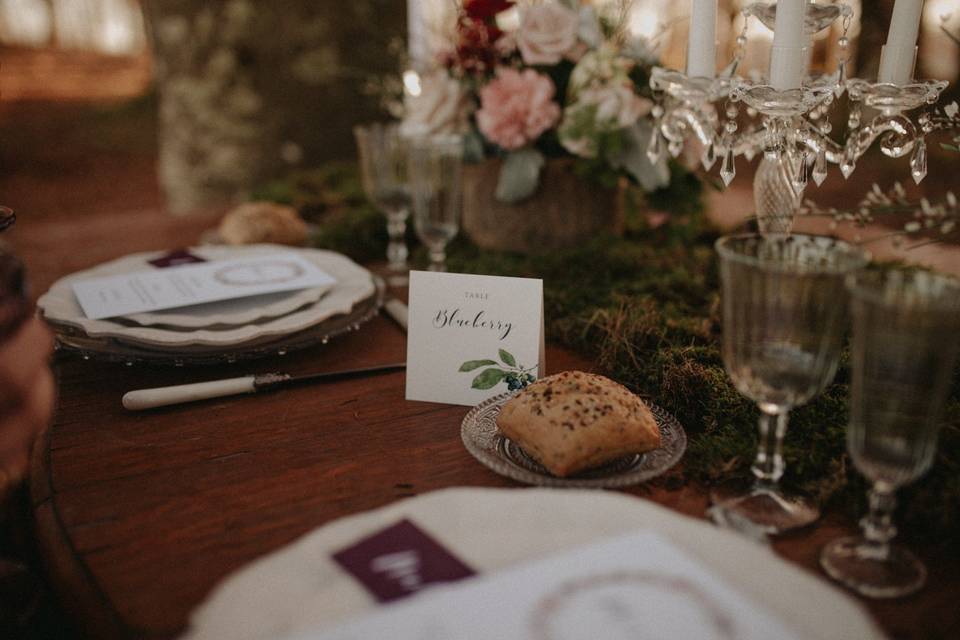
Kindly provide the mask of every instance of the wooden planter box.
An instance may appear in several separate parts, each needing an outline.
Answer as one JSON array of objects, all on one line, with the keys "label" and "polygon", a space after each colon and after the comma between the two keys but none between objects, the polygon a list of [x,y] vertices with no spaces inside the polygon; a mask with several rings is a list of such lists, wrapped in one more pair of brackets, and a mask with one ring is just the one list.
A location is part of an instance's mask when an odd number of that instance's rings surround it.
[{"label": "wooden planter box", "polygon": [[481,248],[527,253],[542,253],[552,250],[573,247],[603,232],[622,235],[624,225],[623,207],[618,189],[605,189],[574,174],[572,158],[549,159],[542,170],[539,188],[533,196],[519,203],[507,205],[494,197],[501,163],[499,159],[490,159],[478,164],[466,165],[464,169],[464,195],[463,230]]}]

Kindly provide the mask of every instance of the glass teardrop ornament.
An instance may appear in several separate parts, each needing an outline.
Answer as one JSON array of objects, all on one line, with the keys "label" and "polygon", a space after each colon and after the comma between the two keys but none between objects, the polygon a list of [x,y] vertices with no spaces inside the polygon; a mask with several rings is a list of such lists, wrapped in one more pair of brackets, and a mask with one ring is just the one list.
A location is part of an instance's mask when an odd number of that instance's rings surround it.
[{"label": "glass teardrop ornament", "polygon": [[659,131],[659,127],[655,127],[650,139],[646,152],[648,158],[652,164],[656,164],[661,160],[662,152],[663,154],[662,136]]},{"label": "glass teardrop ornament", "polygon": [[927,152],[925,143],[922,139],[917,142],[910,160],[911,173],[915,183],[919,184],[923,180],[927,173]]},{"label": "glass teardrop ornament", "polygon": [[701,161],[703,166],[706,171],[709,171],[716,162],[716,152],[714,142],[710,142],[706,147],[701,157]]},{"label": "glass teardrop ornament", "polygon": [[828,168],[825,148],[821,148],[817,153],[812,172],[812,176],[817,186],[821,186],[828,174]]},{"label": "glass teardrop ornament", "polygon": [[724,182],[725,186],[729,186],[736,174],[734,154],[732,148],[728,147],[725,151],[720,170],[720,176]]}]

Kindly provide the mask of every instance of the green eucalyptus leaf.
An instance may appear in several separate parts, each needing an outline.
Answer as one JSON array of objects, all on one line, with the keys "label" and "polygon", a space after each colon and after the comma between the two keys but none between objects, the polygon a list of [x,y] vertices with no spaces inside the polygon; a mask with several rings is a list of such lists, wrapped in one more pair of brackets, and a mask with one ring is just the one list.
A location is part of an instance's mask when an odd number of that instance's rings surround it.
[{"label": "green eucalyptus leaf", "polygon": [[510,204],[517,203],[533,195],[539,186],[539,179],[541,170],[545,163],[545,158],[541,152],[529,147],[508,153],[502,164],[495,193],[495,197],[501,202]]},{"label": "green eucalyptus leaf", "polygon": [[503,380],[507,374],[505,371],[495,368],[488,368],[483,371],[473,379],[471,387],[475,389],[484,390],[490,389],[495,386]]},{"label": "green eucalyptus leaf", "polygon": [[464,362],[460,367],[458,371],[461,372],[468,372],[484,366],[497,364],[496,361],[488,359],[482,359],[480,360],[472,360]]},{"label": "green eucalyptus leaf", "polygon": [[516,367],[516,361],[514,356],[510,353],[503,349],[499,349],[499,356],[502,362],[507,365],[512,367]]}]

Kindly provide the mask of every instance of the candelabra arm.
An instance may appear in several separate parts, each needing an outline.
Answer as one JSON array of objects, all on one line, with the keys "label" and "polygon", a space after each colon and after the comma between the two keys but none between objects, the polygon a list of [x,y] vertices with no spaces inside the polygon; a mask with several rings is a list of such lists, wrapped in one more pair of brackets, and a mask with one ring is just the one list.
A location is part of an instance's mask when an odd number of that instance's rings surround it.
[{"label": "candelabra arm", "polygon": [[908,118],[901,114],[876,116],[867,126],[852,131],[845,146],[845,152],[858,158],[866,152],[876,139],[880,138],[880,147],[882,152],[889,157],[897,158],[905,156],[912,151],[918,139],[916,128]]},{"label": "candelabra arm", "polygon": [[832,139],[818,127],[806,118],[802,118],[799,127],[800,129],[798,138],[801,143],[812,152],[815,156],[823,150],[827,161],[836,164],[840,164],[844,156],[845,147]]},{"label": "candelabra arm", "polygon": [[751,157],[761,152],[766,145],[767,133],[764,129],[759,129],[744,132],[736,137],[733,149],[735,155],[743,155]]},{"label": "candelabra arm", "polygon": [[666,140],[681,142],[685,139],[687,131],[692,131],[704,146],[711,144],[714,139],[717,119],[712,106],[708,103],[695,105],[691,104],[672,108],[661,123],[661,130]]}]

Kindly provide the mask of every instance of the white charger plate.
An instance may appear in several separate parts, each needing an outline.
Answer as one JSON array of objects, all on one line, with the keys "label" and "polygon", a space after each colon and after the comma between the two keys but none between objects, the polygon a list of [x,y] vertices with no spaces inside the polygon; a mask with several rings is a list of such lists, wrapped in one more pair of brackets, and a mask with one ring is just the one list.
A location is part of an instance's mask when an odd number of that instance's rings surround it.
[{"label": "white charger plate", "polygon": [[[337,282],[329,291],[311,294],[292,302],[290,298],[273,301],[273,311],[294,305],[286,314],[271,317],[260,314],[260,318],[245,324],[197,328],[144,326],[122,319],[94,320],[86,317],[78,303],[72,289],[72,284],[83,279],[128,273],[131,269],[142,270],[148,262],[162,256],[167,252],[150,252],[130,255],[60,279],[37,302],[45,318],[54,325],[80,330],[86,337],[96,339],[112,338],[132,345],[157,349],[181,350],[192,347],[208,347],[219,348],[270,340],[307,329],[333,316],[349,313],[355,304],[373,295],[376,289],[371,273],[341,254],[315,249],[292,249],[275,245],[252,245],[241,249],[247,251],[295,251],[333,277]],[[240,258],[234,247],[191,247],[190,252],[210,260]],[[251,316],[249,308],[244,313]]]},{"label": "white charger plate", "polygon": [[[332,554],[402,519],[409,519],[480,574],[491,572],[611,537],[644,529],[656,531],[764,609],[781,619],[802,637],[817,640],[849,638],[880,640],[884,636],[862,604],[821,575],[813,574],[777,556],[772,550],[698,519],[687,517],[646,500],[615,492],[579,489],[501,489],[455,488],[425,494],[331,522],[241,568],[221,582],[191,616],[189,629],[181,640],[256,640],[287,637],[327,629],[379,606],[358,581],[331,558]],[[480,609],[477,615],[496,615]]]}]

